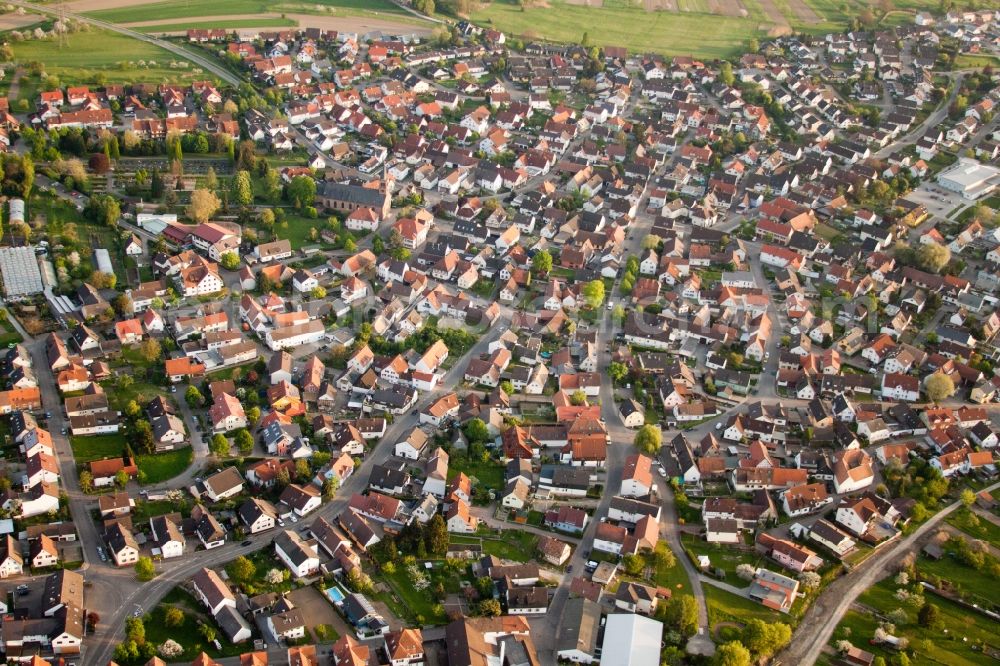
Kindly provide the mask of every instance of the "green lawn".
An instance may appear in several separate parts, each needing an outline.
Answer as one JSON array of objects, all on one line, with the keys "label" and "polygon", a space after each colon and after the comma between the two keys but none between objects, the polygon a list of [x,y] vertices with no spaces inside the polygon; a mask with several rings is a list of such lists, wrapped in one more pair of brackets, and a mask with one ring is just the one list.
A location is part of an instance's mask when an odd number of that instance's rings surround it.
[{"label": "green lawn", "polygon": [[393,574],[380,573],[379,577],[387,583],[406,609],[409,616],[421,624],[443,624],[447,618],[441,605],[442,599],[436,598],[432,591],[433,585],[425,590],[416,589],[405,567],[400,566]]},{"label": "green lawn", "polygon": [[0,320],[0,329],[2,329],[2,333],[0,333],[0,349],[8,347],[10,345],[19,343],[23,341],[23,337],[15,328],[8,318],[6,317]]},{"label": "green lawn", "polygon": [[792,618],[788,615],[773,611],[757,603],[714,586],[709,583],[703,583],[702,586],[705,596],[708,609],[710,627],[720,622],[733,622],[742,623],[749,619],[759,619],[769,622],[781,621],[788,623],[792,623]]},{"label": "green lawn", "polygon": [[486,462],[475,461],[460,453],[455,453],[449,461],[449,471],[448,476],[450,480],[460,472],[464,472],[469,477],[476,480],[485,487],[498,491],[502,490],[504,483],[504,469],[502,465],[491,458]]},{"label": "green lawn", "polygon": [[[974,645],[985,643],[997,647],[995,624],[979,613],[970,612],[946,599],[928,593],[924,595],[925,601],[932,603],[940,610],[942,625],[941,630],[933,630],[917,625],[916,620],[917,609],[911,605],[900,601],[894,596],[898,586],[891,575],[867,590],[859,598],[859,602],[884,614],[900,607],[907,612],[908,620],[905,624],[896,624],[896,635],[908,638],[910,642],[910,649],[916,651],[916,657],[911,659],[912,663],[929,663],[967,665],[996,663],[992,659],[973,649]],[[839,640],[847,639],[873,653],[888,658],[891,652],[868,643],[878,625],[878,619],[865,612],[850,610],[842,619],[829,644],[834,645]]]},{"label": "green lawn", "polygon": [[286,11],[291,12],[320,13],[331,7],[336,13],[349,14],[355,13],[368,14],[374,13],[412,16],[388,0],[312,0],[308,2],[291,2],[277,3],[260,0],[216,0],[212,2],[192,2],[188,0],[163,0],[158,2],[129,7],[88,12],[89,16],[119,23],[215,16],[243,16]]},{"label": "green lawn", "polygon": [[454,544],[482,544],[483,554],[493,555],[499,558],[523,562],[531,561],[536,558],[538,536],[512,528],[505,530],[500,536],[486,532],[479,535],[451,535],[450,542]]},{"label": "green lawn", "polygon": [[[563,42],[579,42],[586,32],[593,44],[624,46],[633,52],[655,51],[671,55],[689,55],[708,58],[728,58],[743,52],[752,38],[764,39],[773,25],[758,0],[742,0],[747,12],[745,17],[724,16],[710,13],[711,4],[703,0],[679,0],[680,11],[645,11],[640,4],[604,2],[603,7],[588,7],[555,0],[522,10],[517,0],[494,0],[479,4],[472,14],[472,20],[527,39],[544,39]],[[843,12],[845,3],[840,0],[805,0],[820,18],[796,16],[788,0],[775,0],[774,5],[796,31],[817,34],[843,29],[850,18],[861,11],[862,4],[848,2],[849,15]],[[930,0],[907,0],[912,4],[925,8],[938,6]],[[891,16],[887,23],[911,20],[906,14]]]},{"label": "green lawn", "polygon": [[187,21],[175,23],[136,27],[137,31],[147,33],[160,33],[184,31],[194,29],[220,29],[231,30],[243,28],[268,28],[285,26],[290,27],[297,26],[297,22],[291,19],[277,17],[279,18],[262,18],[228,19],[200,21]]},{"label": "green lawn", "polygon": [[[99,74],[106,83],[165,82],[181,82],[202,79],[215,79],[212,75],[200,70],[172,53],[153,45],[115,33],[96,29],[67,35],[63,46],[58,40],[35,40],[13,43],[15,60],[21,63],[37,61],[44,63],[47,75],[57,77],[63,86],[95,82]],[[145,66],[138,65],[140,61],[146,62]],[[183,66],[170,67],[172,63]],[[127,12],[136,11],[130,8]]]},{"label": "green lawn", "polygon": [[949,581],[963,594],[967,601],[973,596],[979,597],[983,602],[991,603],[995,605],[1000,604],[1000,585],[985,572],[979,572],[958,562],[946,551],[943,557],[939,560],[935,561],[925,557],[920,558],[917,565],[920,572],[925,574],[932,574]]},{"label": "green lawn", "polygon": [[171,479],[179,475],[193,463],[193,449],[189,446],[180,449],[152,455],[139,455],[137,462],[140,472],[144,475],[143,480],[145,484],[150,485],[158,484]]},{"label": "green lawn", "polygon": [[[204,613],[202,606],[186,592],[176,587],[152,612],[144,616],[146,639],[156,645],[160,645],[168,639],[173,639],[184,648],[183,654],[173,660],[191,661],[204,651],[214,658],[237,656],[246,650],[246,644],[235,645],[228,642],[221,630],[211,617]],[[166,609],[170,605],[174,605],[184,611],[184,623],[178,627],[167,627],[165,620]],[[217,650],[212,643],[206,641],[198,629],[199,622],[207,623],[217,629],[218,638],[223,650]]]},{"label": "green lawn", "polygon": [[966,54],[960,54],[955,59],[955,69],[983,68],[988,65],[994,67],[1000,65],[1000,59],[993,56],[984,54],[980,55]]},{"label": "green lawn", "polygon": [[1000,548],[1000,527],[986,519],[965,508],[961,508],[947,517],[946,522],[974,538],[986,541],[995,547]]},{"label": "green lawn", "polygon": [[684,534],[682,538],[682,545],[697,555],[705,555],[709,557],[712,569],[722,569],[726,574],[725,582],[740,587],[748,584],[737,576],[736,569],[741,564],[749,564],[755,566],[763,565],[771,569],[780,570],[779,566],[772,562],[766,562],[764,558],[755,552],[738,551],[725,544],[711,544],[699,538]]},{"label": "green lawn", "polygon": [[[149,521],[151,518],[179,511],[178,507],[172,502],[168,500],[157,500],[153,501],[138,499],[132,512],[132,519],[134,524],[140,524]],[[190,510],[185,510],[181,513],[187,514]]]},{"label": "green lawn", "polygon": [[71,436],[70,441],[76,463],[85,463],[96,460],[121,456],[125,449],[125,437],[123,433],[92,436]]}]

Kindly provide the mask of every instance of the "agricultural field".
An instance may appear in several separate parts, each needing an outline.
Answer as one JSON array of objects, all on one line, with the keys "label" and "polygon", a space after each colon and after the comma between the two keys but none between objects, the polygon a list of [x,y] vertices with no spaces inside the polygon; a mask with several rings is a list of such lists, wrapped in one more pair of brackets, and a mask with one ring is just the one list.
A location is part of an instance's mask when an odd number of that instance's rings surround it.
[{"label": "agricultural field", "polygon": [[[103,83],[181,83],[215,78],[173,54],[156,46],[114,33],[96,29],[69,34],[62,40],[53,39],[35,40],[12,43],[15,59],[20,64],[42,62],[45,75],[55,78],[60,86]],[[21,98],[38,85],[37,76],[27,75],[22,78]]]},{"label": "agricultural field", "polygon": [[[470,16],[475,21],[527,39],[541,39],[564,42],[579,42],[585,32],[598,45],[621,45],[634,52],[652,51],[672,55],[689,55],[706,58],[728,58],[743,52],[751,39],[761,39],[793,30],[814,34],[819,34],[843,28],[850,19],[870,5],[856,0],[845,2],[834,0],[648,0],[629,2],[591,0],[584,2],[557,0],[522,9],[516,0],[494,0],[480,5]],[[907,0],[905,11],[894,13],[885,18],[887,23],[910,22],[912,11],[919,8],[936,8],[938,4],[925,0]]]},{"label": "agricultural field", "polygon": [[294,27],[298,25],[296,21],[286,18],[277,17],[273,18],[261,18],[183,21],[164,23],[157,22],[152,24],[137,26],[136,30],[147,33],[161,33],[180,32],[192,29],[219,29],[232,30],[244,28],[267,28]]},{"label": "agricultural field", "polygon": [[273,3],[260,0],[217,0],[213,2],[200,2],[188,0],[162,0],[146,4],[125,6],[86,12],[91,17],[122,24],[172,20],[182,21],[202,17],[229,16],[241,19],[248,16],[294,12],[307,13],[320,13],[325,12],[348,15],[389,15],[412,16],[388,0],[317,0],[308,3],[286,2]]}]

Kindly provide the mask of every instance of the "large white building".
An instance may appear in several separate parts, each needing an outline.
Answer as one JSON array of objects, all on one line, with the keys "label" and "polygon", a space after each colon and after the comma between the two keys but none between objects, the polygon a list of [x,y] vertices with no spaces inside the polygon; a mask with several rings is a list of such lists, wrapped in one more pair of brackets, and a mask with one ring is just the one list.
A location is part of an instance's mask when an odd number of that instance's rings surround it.
[{"label": "large white building", "polygon": [[640,615],[623,613],[607,615],[601,655],[609,656],[614,655],[613,661],[616,666],[659,666],[660,645],[663,629],[663,623]]},{"label": "large white building", "polygon": [[961,194],[966,200],[976,200],[994,191],[1000,184],[1000,168],[983,164],[974,159],[966,158],[960,158],[957,164],[937,175],[937,181],[940,186],[946,189]]}]

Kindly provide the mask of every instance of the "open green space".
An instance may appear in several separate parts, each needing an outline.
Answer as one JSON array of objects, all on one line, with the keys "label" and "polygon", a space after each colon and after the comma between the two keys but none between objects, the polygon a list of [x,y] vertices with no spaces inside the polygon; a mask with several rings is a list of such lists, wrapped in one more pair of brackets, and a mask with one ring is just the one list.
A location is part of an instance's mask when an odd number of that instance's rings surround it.
[{"label": "open green space", "polygon": [[[443,599],[436,597],[433,591],[436,582],[441,582],[447,589],[448,585],[445,581],[451,578],[438,570],[428,571],[420,567],[420,571],[432,581],[431,586],[422,590],[418,590],[405,567],[400,567],[391,574],[380,572],[379,577],[386,582],[405,608],[408,616],[414,619],[420,624],[442,624],[447,620],[442,604]],[[453,587],[458,588],[457,579]]]},{"label": "open green space", "polygon": [[144,455],[139,455],[137,462],[142,481],[150,485],[161,483],[171,479],[183,473],[193,462],[193,450],[189,445],[183,448],[156,454]]},{"label": "open green space", "polygon": [[139,32],[150,33],[161,33],[176,32],[197,29],[219,29],[232,30],[244,28],[261,28],[294,27],[298,25],[296,21],[286,18],[275,17],[277,18],[262,18],[228,19],[200,21],[184,21],[175,23],[140,26],[136,28]]},{"label": "open green space", "polygon": [[700,13],[648,12],[642,9],[618,7],[586,7],[555,0],[542,7],[521,8],[514,0],[495,0],[482,6],[472,14],[473,20],[525,38],[541,38],[564,42],[579,42],[585,32],[601,45],[621,45],[634,52],[656,51],[681,55],[695,55],[705,57],[731,57],[743,51],[751,38],[764,36],[759,23],[750,19]]},{"label": "open green space", "polygon": [[747,598],[739,596],[707,583],[702,584],[708,610],[709,623],[712,627],[721,622],[730,622],[743,623],[750,619],[760,619],[766,622],[774,622],[779,621],[791,623],[793,619],[789,616],[769,609]]},{"label": "open green space", "polygon": [[955,57],[954,65],[955,69],[959,69],[982,68],[988,66],[995,67],[1000,65],[1000,61],[997,57],[985,54],[960,54]]},{"label": "open green space", "polygon": [[508,529],[498,536],[487,532],[477,535],[451,535],[450,540],[451,544],[472,544],[481,545],[483,554],[495,556],[502,559],[525,562],[535,559],[538,537],[533,534],[515,529]]},{"label": "open green space", "polygon": [[[923,601],[934,604],[940,611],[940,627],[933,628],[920,626],[917,621],[919,603],[906,603],[895,596],[900,586],[895,583],[894,577],[888,577],[867,590],[858,599],[859,603],[884,615],[901,608],[907,615],[907,622],[895,624],[895,635],[910,640],[911,663],[930,663],[967,665],[996,663],[992,658],[982,653],[981,646],[988,645],[997,649],[995,623],[980,613],[968,610],[957,604],[928,592],[924,593]],[[880,622],[875,616],[862,609],[847,611],[831,638],[830,644],[835,645],[838,640],[846,640],[888,660],[895,652],[869,642]],[[913,590],[913,584],[906,588]]]},{"label": "open green space", "polygon": [[[95,84],[101,81],[105,83],[168,82],[184,82],[216,78],[175,55],[157,46],[108,31],[95,29],[66,35],[64,40],[50,39],[13,42],[15,60],[19,63],[39,62],[44,65],[44,72],[51,77],[56,77],[61,85]],[[30,81],[33,77],[28,75],[22,81]]]},{"label": "open green space", "polygon": [[449,481],[463,471],[473,482],[477,481],[484,486],[497,491],[502,490],[504,483],[504,467],[491,458],[485,462],[475,460],[471,457],[457,453],[449,459],[449,471],[448,475]]},{"label": "open green space", "polygon": [[[184,648],[184,652],[174,659],[182,661],[193,661],[202,651],[214,658],[237,656],[246,650],[245,645],[230,643],[211,617],[204,613],[199,603],[186,592],[179,588],[174,588],[163,601],[144,617],[146,640],[157,646],[172,638]],[[212,643],[207,641],[199,630],[199,623],[206,623],[218,629],[219,642],[222,646],[221,650],[216,649]],[[166,622],[166,609],[171,606],[176,607],[184,611],[184,622],[179,626],[168,626]]]},{"label": "open green space", "polygon": [[70,441],[76,463],[85,463],[106,458],[119,457],[124,453],[126,440],[123,433],[89,436],[71,436]]},{"label": "open green space", "polygon": [[9,319],[9,315],[0,319],[0,349],[6,348],[11,345],[19,343],[23,341],[23,337],[16,329]]},{"label": "open green space", "polygon": [[216,0],[212,2],[197,2],[170,0],[163,0],[147,4],[88,12],[87,15],[116,23],[130,23],[155,20],[184,19],[212,16],[245,16],[259,14],[287,12],[322,13],[331,9],[336,14],[369,14],[373,13],[412,16],[388,0],[312,0],[307,3],[286,2],[277,3],[260,0]]},{"label": "open green space", "polygon": [[[700,538],[686,534],[682,536],[682,543],[685,548],[697,555],[705,555],[711,560],[710,568],[723,570],[726,575],[725,582],[739,587],[748,584],[737,576],[736,569],[741,564],[748,564],[756,567],[761,565],[764,558],[754,551],[743,551],[737,550],[728,544],[716,544],[708,543]],[[764,565],[777,571],[781,569],[776,563],[769,562]]]},{"label": "open green space", "polygon": [[918,562],[918,570],[925,575],[931,574],[947,581],[968,600],[972,597],[977,597],[985,603],[1000,604],[1000,587],[987,571],[978,571],[960,563],[947,550],[940,560],[932,560],[923,556]]},{"label": "open green space", "polygon": [[986,541],[995,547],[1000,548],[1000,526],[965,508],[954,512],[946,518],[946,522],[974,538]]},{"label": "open green space", "polygon": [[[541,39],[564,42],[579,42],[586,32],[592,44],[625,46],[632,52],[654,51],[672,55],[687,55],[710,58],[728,58],[743,52],[751,39],[765,39],[774,25],[759,0],[742,0],[745,16],[726,16],[710,13],[711,4],[703,0],[678,0],[679,11],[646,11],[641,3],[604,2],[602,7],[588,7],[555,0],[533,7],[522,8],[517,0],[494,0],[479,5],[472,13],[472,19],[528,40]],[[805,4],[814,11],[818,18],[798,16],[789,0],[774,0],[773,4],[786,23],[799,32],[818,34],[841,30],[868,5],[863,3],[834,0],[806,0]],[[912,15],[904,11],[891,13],[882,23],[890,25],[912,22]],[[929,0],[905,0],[907,6],[899,9],[937,9],[938,4]]]}]

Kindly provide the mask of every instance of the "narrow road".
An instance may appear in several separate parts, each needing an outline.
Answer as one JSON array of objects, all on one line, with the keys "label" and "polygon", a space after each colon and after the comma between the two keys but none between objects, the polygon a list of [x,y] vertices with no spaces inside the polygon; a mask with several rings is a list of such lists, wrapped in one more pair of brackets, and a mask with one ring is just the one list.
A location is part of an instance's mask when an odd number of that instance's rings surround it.
[{"label": "narrow road", "polygon": [[[813,664],[817,660],[844,614],[859,595],[878,581],[897,560],[912,549],[922,537],[929,533],[941,521],[962,505],[961,501],[955,501],[929,519],[909,536],[870,557],[849,573],[830,584],[809,608],[799,624],[788,647],[777,657],[784,664]],[[1000,487],[1000,483],[995,483],[984,490],[991,491]]]}]

